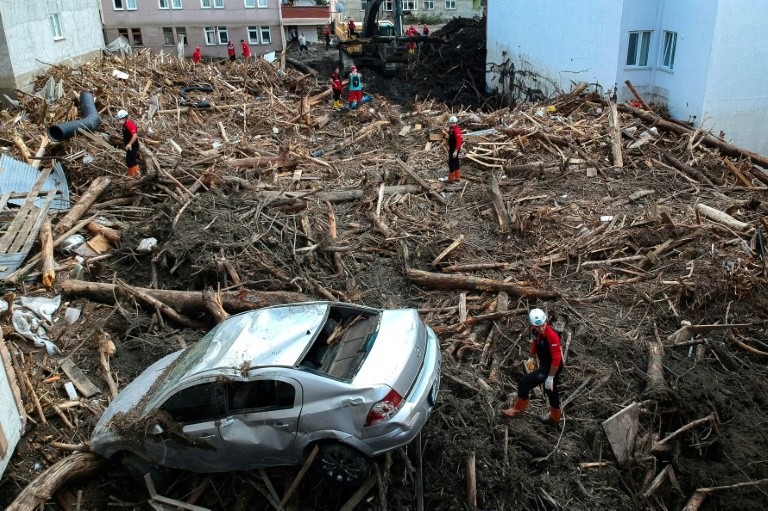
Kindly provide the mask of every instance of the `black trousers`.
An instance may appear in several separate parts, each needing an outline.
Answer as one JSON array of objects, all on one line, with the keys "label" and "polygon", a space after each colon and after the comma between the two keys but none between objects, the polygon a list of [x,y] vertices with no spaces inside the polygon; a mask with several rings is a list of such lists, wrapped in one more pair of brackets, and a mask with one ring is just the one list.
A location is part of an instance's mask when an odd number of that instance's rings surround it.
[{"label": "black trousers", "polygon": [[449,153],[449,158],[448,163],[449,171],[454,172],[452,171],[460,170],[460,162],[458,156],[455,158],[452,157],[452,153]]},{"label": "black trousers", "polygon": [[[518,397],[525,400],[529,399],[530,391],[537,386],[544,384],[549,372],[549,367],[545,368],[540,368],[524,376],[519,380]],[[554,378],[553,391],[543,390],[548,398],[550,406],[554,408],[560,408],[559,384],[563,367],[561,364]]]},{"label": "black trousers", "polygon": [[138,145],[138,141],[132,145],[131,150],[126,150],[125,162],[127,167],[130,168],[137,165],[137,160],[139,148]]}]

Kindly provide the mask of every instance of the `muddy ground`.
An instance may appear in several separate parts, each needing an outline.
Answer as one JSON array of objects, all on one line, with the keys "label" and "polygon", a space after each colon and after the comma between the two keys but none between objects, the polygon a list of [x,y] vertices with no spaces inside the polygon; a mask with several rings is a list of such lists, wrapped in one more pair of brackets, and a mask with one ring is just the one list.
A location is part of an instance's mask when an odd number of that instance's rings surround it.
[{"label": "muddy ground", "polygon": [[[223,257],[234,265],[245,289],[296,292],[381,307],[416,307],[439,334],[444,356],[441,395],[421,438],[425,509],[471,509],[467,486],[468,460],[475,458],[477,509],[631,509],[681,509],[697,489],[768,479],[768,442],[766,404],[766,268],[756,232],[745,236],[701,218],[690,209],[700,201],[756,225],[766,216],[765,187],[738,184],[716,151],[667,132],[650,145],[627,151],[624,168],[611,167],[601,103],[586,95],[568,121],[547,120],[567,133],[573,147],[529,142],[513,148],[509,138],[496,137],[505,167],[543,160],[543,168],[524,171],[492,169],[464,157],[462,185],[446,187],[436,180],[446,173],[445,149],[427,138],[444,127],[448,112],[459,113],[465,132],[497,126],[500,117],[510,126],[538,110],[534,107],[496,113],[461,78],[480,61],[444,47],[424,71],[411,70],[403,78],[383,79],[364,69],[366,90],[376,96],[370,110],[335,113],[325,104],[317,105],[315,116],[332,115],[326,129],[286,128],[285,135],[273,136],[275,109],[238,135],[239,117],[222,115],[229,133],[271,150],[289,140],[295,154],[324,147],[329,167],[302,162],[305,181],[289,182],[293,169],[236,171],[217,161],[215,175],[234,175],[252,186],[223,179],[181,209],[158,182],[143,181],[138,188],[122,179],[119,157],[104,155],[78,138],[53,150],[60,156],[85,147],[97,158],[95,164],[67,163],[71,188],[81,193],[93,178],[107,174],[116,178],[97,211],[117,223],[123,238],[111,257],[86,266],[86,280],[183,290],[237,288],[215,259]],[[97,385],[104,387],[93,335],[108,331],[118,349],[110,364],[121,388],[159,357],[195,342],[204,330],[183,327],[130,299],[113,306],[78,296],[66,296],[69,307],[82,307],[84,320],[71,327],[58,322],[50,334]],[[512,422],[497,415],[512,403],[528,346],[527,309],[543,306],[567,343],[567,370],[563,379],[564,421],[561,430],[535,420],[548,406],[539,392],[524,419]],[[6,505],[45,468],[69,453],[49,443],[85,443],[107,398],[104,393],[70,414],[74,429],[67,429],[53,412],[47,425],[30,423],[0,486],[0,504]],[[270,509],[261,475],[257,471],[207,476],[174,472],[166,495],[213,509]],[[546,301],[509,294],[509,314],[476,324],[459,321],[463,294],[469,318],[495,311],[499,293],[459,288],[438,290],[412,282],[407,268],[451,274],[450,265],[492,264],[466,273],[560,295]],[[74,509],[73,497],[82,490],[83,509],[148,509],[146,489],[116,469],[106,469],[91,477],[68,485],[46,504],[45,509]],[[417,509],[418,450],[415,444],[377,460],[379,482],[356,509]],[[357,243],[355,251],[343,252],[340,273],[332,252],[296,253],[296,247],[328,239],[328,204],[310,199],[299,209],[265,200],[263,190],[335,190],[364,188],[362,200],[332,203],[341,243]],[[194,155],[178,157],[163,143],[151,147],[160,164],[191,185],[178,168],[201,156],[187,146],[208,146],[217,134],[216,126],[182,117],[184,135],[157,129],[148,138],[176,137]],[[617,463],[600,424],[633,402],[641,403],[637,440],[627,463]],[[380,217],[395,235],[385,237],[368,218],[377,208],[377,185],[413,184],[393,160],[402,158],[438,191],[445,203],[424,192],[384,198]],[[293,509],[339,510],[354,490],[332,487],[310,472],[291,504]],[[50,397],[61,396],[60,382],[42,385],[41,380],[59,372],[50,358],[13,333],[5,323],[6,335],[24,355],[34,380]],[[765,486],[712,492],[699,509],[765,509]],[[666,339],[686,320],[695,324],[746,323],[751,326],[705,334],[690,345],[672,347]],[[485,183],[494,172],[514,222],[502,233]],[[648,386],[649,344],[664,341],[663,373],[666,387]],[[662,153],[674,153],[702,171],[712,185],[699,183],[657,160]],[[713,414],[713,419],[682,434],[667,448],[651,452],[652,444],[682,426]],[[268,477],[282,496],[299,469],[267,469]],[[335,61],[318,45],[305,61],[326,75]],[[162,252],[154,261],[133,249],[146,236],[158,238]],[[610,263],[595,263],[646,254],[671,240],[681,243],[657,257]],[[339,136],[387,120],[373,136],[351,143]],[[18,294],[48,294],[32,279],[11,290]],[[465,241],[434,266],[433,259],[463,234]],[[315,241],[302,236],[302,217],[314,225]],[[230,158],[250,155],[248,143],[231,149]],[[68,75],[68,88],[97,78]],[[400,136],[401,128],[416,121],[424,130]],[[601,134],[591,143],[575,133],[595,130]],[[468,67],[439,74],[463,59]],[[212,324],[205,310],[189,316]],[[654,488],[651,481],[665,470],[670,474]],[[62,258],[61,281],[73,265]],[[126,104],[146,106],[124,91]],[[632,193],[650,189],[654,192],[631,200]],[[108,120],[103,130],[117,144]],[[468,138],[466,152],[482,145]],[[326,87],[321,77],[311,93]],[[173,80],[176,68],[160,74]],[[463,20],[457,31],[474,25]],[[111,207],[108,201],[132,199]],[[625,117],[626,126],[640,123]]]}]

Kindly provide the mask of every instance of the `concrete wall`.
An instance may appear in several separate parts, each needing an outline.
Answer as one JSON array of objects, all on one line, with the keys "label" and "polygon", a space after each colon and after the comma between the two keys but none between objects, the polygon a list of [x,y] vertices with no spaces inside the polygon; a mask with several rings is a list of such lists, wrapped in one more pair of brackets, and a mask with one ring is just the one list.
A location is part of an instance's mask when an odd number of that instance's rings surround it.
[{"label": "concrete wall", "polygon": [[527,100],[534,91],[539,91],[548,98],[562,91],[568,91],[573,83],[584,82],[598,84],[606,90],[614,86],[616,79],[616,58],[621,41],[622,4],[613,0],[539,0],[533,3],[525,0],[490,0],[488,5],[487,28],[487,86],[489,90],[504,91],[516,100]]},{"label": "concrete wall", "polygon": [[108,43],[117,38],[119,28],[129,29],[140,28],[144,46],[157,51],[162,50],[176,52],[175,45],[164,45],[163,27],[177,28],[184,27],[187,36],[186,55],[191,57],[195,47],[200,46],[203,57],[222,58],[227,57],[226,44],[206,45],[204,26],[224,27],[228,28],[228,37],[235,43],[237,55],[241,56],[240,39],[248,41],[248,26],[260,27],[269,25],[272,39],[270,44],[250,44],[251,52],[256,55],[282,49],[280,23],[279,0],[268,0],[268,8],[245,8],[243,0],[225,0],[223,9],[202,8],[200,0],[183,0],[181,9],[160,9],[157,0],[137,0],[138,8],[134,10],[115,10],[113,0],[101,0],[103,11],[104,24]]},{"label": "concrete wall", "polygon": [[[697,121],[704,121],[704,125],[716,135],[722,130],[726,139],[738,145],[768,157],[768,67],[768,37],[765,32],[768,19],[768,2],[757,0],[719,0],[714,25],[714,35],[701,116]],[[698,76],[699,81],[704,82],[703,76]]]},{"label": "concrete wall", "polygon": [[[29,89],[31,80],[49,64],[77,64],[99,56],[104,46],[99,11],[99,0],[42,0],[34,1],[0,0],[0,17],[3,27],[3,37],[0,46],[0,83],[4,87],[14,81],[14,87]],[[54,39],[49,17],[53,14],[59,14],[63,37]]]}]

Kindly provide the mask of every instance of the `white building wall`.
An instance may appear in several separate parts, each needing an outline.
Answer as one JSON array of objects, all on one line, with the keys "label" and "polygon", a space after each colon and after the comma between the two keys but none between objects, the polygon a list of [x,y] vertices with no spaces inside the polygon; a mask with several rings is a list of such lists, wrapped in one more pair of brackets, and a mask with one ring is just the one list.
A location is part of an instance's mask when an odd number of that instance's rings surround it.
[{"label": "white building wall", "polygon": [[510,90],[510,84],[500,82],[504,62],[514,66],[514,76],[517,92],[512,92],[513,97],[523,88],[540,89],[545,96],[552,96],[561,90],[569,91],[573,82],[598,83],[606,91],[614,86],[616,79],[616,58],[621,43],[620,32],[622,16],[622,3],[615,0],[539,0],[535,2],[524,0],[489,0],[487,22],[487,63],[490,70],[487,80],[488,90]]},{"label": "white building wall", "polygon": [[[0,0],[0,17],[2,21],[8,60],[11,64],[17,87],[23,88],[36,74],[46,68],[47,64],[70,63],[79,63],[99,55],[104,45],[99,7],[99,0],[38,0],[34,1]],[[55,13],[59,13],[63,37],[55,40],[49,17]],[[3,67],[3,75],[9,72]]]},{"label": "white building wall", "polygon": [[743,148],[768,156],[768,38],[766,28],[768,17],[768,2],[760,0],[728,0],[719,2],[714,28],[714,41],[702,110],[705,126],[716,135],[722,130],[726,139]]}]

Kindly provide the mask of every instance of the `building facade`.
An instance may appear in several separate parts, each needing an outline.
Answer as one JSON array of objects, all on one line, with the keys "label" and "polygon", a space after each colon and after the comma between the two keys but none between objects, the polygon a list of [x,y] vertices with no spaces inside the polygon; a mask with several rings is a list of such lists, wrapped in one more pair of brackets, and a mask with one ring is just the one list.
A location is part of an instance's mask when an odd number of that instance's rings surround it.
[{"label": "building facade", "polygon": [[287,40],[291,40],[294,34],[298,37],[303,34],[308,42],[311,43],[321,41],[324,27],[329,25],[331,18],[331,13],[332,5],[329,1],[327,5],[318,5],[312,0],[296,0],[292,4],[284,3],[282,6],[282,17],[285,34]]},{"label": "building facade", "polygon": [[27,91],[31,91],[33,78],[52,64],[77,65],[100,56],[104,46],[99,9],[99,0],[42,0],[34,1],[0,0],[0,91],[11,92],[16,88]]},{"label": "building facade", "polygon": [[607,93],[615,87],[619,102],[633,97],[625,84],[628,79],[647,100],[666,104],[671,116],[716,134],[723,132],[726,140],[752,151],[768,156],[768,116],[763,114],[768,108],[768,55],[764,25],[768,20],[768,3],[751,0],[540,0],[536,2],[521,0],[489,0],[487,30],[487,89],[508,94],[512,100],[526,100],[536,96],[549,97],[580,82],[594,84]]},{"label": "building facade", "polygon": [[228,58],[227,45],[230,40],[234,43],[238,57],[242,57],[241,40],[247,42],[253,55],[260,55],[283,48],[284,40],[281,28],[280,0],[100,0],[106,40],[110,42],[121,36],[125,36],[135,49],[148,48],[176,53],[178,43],[184,38],[185,56],[191,56],[195,47],[200,47],[202,56],[210,58]]},{"label": "building facade", "polygon": [[[402,0],[404,14],[417,17],[421,16],[440,19],[442,24],[456,17],[468,17],[481,16],[483,12],[482,0]],[[340,21],[350,17],[361,22],[365,12],[366,0],[345,0],[343,11],[339,13]],[[393,0],[386,0],[381,4],[382,18],[390,17],[393,10]],[[337,5],[340,0],[336,0]]]}]

